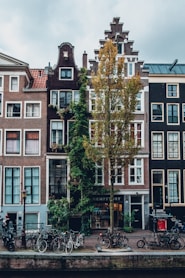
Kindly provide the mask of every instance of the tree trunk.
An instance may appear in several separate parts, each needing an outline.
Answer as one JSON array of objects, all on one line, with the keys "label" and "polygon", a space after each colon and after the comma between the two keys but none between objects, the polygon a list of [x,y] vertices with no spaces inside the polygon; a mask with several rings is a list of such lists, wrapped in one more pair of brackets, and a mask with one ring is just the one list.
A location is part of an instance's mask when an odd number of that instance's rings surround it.
[{"label": "tree trunk", "polygon": [[110,232],[113,233],[114,227],[114,185],[112,180],[111,178],[111,183],[110,198]]}]

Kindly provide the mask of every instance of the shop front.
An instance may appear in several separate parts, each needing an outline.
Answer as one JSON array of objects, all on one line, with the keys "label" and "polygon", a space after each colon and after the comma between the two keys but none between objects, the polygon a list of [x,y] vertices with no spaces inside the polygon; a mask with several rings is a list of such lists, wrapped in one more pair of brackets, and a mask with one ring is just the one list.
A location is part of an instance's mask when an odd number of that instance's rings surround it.
[{"label": "shop front", "polygon": [[[91,228],[94,229],[106,229],[111,226],[110,225],[110,196],[106,195],[105,195],[98,196],[94,196],[93,198],[94,204],[94,210],[91,217]],[[123,227],[123,214],[124,196],[122,195],[115,195],[114,198],[114,227]]]}]

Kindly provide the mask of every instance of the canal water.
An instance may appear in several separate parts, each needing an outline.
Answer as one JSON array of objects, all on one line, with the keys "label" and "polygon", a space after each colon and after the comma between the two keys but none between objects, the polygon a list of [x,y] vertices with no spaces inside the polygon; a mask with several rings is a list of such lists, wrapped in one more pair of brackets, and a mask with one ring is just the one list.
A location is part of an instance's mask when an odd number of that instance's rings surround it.
[{"label": "canal water", "polygon": [[0,278],[157,278],[174,278],[174,276],[178,277],[179,278],[183,278],[185,277],[185,273],[181,270],[176,270],[174,269],[169,271],[165,270],[161,271],[157,270],[145,271],[126,271],[128,272],[122,271],[113,271],[85,272],[79,272],[81,271],[75,272],[22,272],[0,272]]}]

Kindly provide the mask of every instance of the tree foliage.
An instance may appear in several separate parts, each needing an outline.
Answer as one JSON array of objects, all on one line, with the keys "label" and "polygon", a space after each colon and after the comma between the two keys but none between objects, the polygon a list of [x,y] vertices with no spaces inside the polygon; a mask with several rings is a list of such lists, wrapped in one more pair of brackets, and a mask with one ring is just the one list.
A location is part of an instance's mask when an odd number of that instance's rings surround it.
[{"label": "tree foliage", "polygon": [[134,76],[131,78],[124,78],[125,70],[124,57],[117,57],[117,47],[111,40],[107,40],[99,52],[99,57],[98,70],[92,76],[92,86],[95,92],[96,98],[95,105],[95,109],[92,114],[94,134],[90,141],[84,137],[84,148],[85,146],[87,156],[97,162],[101,157],[107,159],[110,171],[106,170],[109,175],[111,183],[110,192],[110,228],[113,229],[114,222],[113,213],[114,189],[115,161],[120,163],[122,167],[127,166],[133,158],[138,152],[139,148],[133,135],[130,128],[130,124],[134,119],[134,113],[137,102],[137,94],[141,88],[140,76]]},{"label": "tree foliage", "polygon": [[[78,183],[72,182],[70,188],[72,199],[74,204],[72,213],[81,214],[82,220],[82,225],[81,229],[87,233],[87,228],[89,231],[89,217],[90,213],[93,209],[93,206],[91,198],[93,192],[94,178],[94,164],[92,160],[87,157],[83,144],[83,136],[86,136],[88,139],[89,129],[89,125],[88,121],[89,115],[87,110],[86,99],[86,88],[88,80],[87,77],[86,69],[82,68],[79,76],[80,88],[80,102],[72,104],[72,110],[74,122],[71,132],[71,140],[69,144],[69,150],[70,170],[71,180],[76,181]],[[85,225],[85,222],[88,223],[88,225]]]}]

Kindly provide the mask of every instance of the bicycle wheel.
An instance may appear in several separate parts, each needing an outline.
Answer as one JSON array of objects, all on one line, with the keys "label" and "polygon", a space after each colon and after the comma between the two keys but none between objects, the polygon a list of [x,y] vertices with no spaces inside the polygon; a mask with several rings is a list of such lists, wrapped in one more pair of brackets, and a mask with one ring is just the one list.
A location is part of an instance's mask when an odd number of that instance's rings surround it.
[{"label": "bicycle wheel", "polygon": [[136,244],[138,248],[144,248],[145,244],[145,241],[143,240],[138,240]]},{"label": "bicycle wheel", "polygon": [[106,248],[106,249],[109,248],[111,243],[110,244],[110,239],[105,237],[106,238],[99,238],[99,242],[100,246]]},{"label": "bicycle wheel", "polygon": [[44,253],[47,249],[47,241],[43,239],[41,241],[40,239],[37,243],[37,248],[39,252]]},{"label": "bicycle wheel", "polygon": [[118,246],[121,248],[127,247],[128,245],[128,239],[125,235],[125,237],[121,236],[118,241]]},{"label": "bicycle wheel", "polygon": [[73,243],[70,239],[66,244],[65,252],[68,254],[72,254],[71,253],[73,250]]},{"label": "bicycle wheel", "polygon": [[179,250],[180,248],[180,242],[179,244],[178,240],[173,240],[169,243],[169,247],[173,250]]},{"label": "bicycle wheel", "polygon": [[177,239],[177,240],[180,244],[180,248],[178,249],[183,249],[185,246],[185,242],[183,238],[184,237],[179,236]]},{"label": "bicycle wheel", "polygon": [[52,248],[54,252],[58,253],[60,250],[60,242],[58,238],[54,238],[56,239],[53,239],[52,244]]}]

